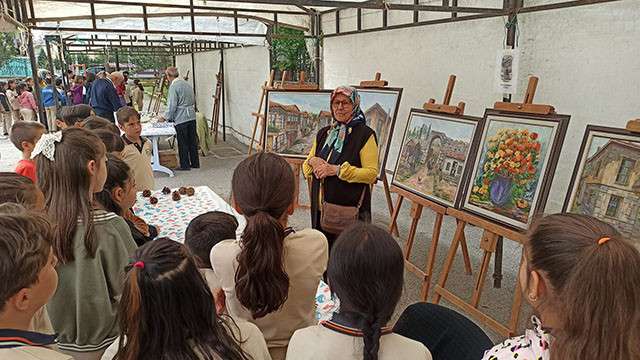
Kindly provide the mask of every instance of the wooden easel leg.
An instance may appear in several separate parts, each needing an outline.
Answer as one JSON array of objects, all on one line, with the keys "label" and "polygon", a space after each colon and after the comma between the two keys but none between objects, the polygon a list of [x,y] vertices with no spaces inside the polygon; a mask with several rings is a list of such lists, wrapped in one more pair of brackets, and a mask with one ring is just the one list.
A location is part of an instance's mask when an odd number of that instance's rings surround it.
[{"label": "wooden easel leg", "polygon": [[421,217],[422,213],[423,206],[415,203],[412,205],[411,214],[412,220],[411,225],[409,231],[409,235],[406,242],[404,251],[405,257],[408,262],[411,252],[414,241],[418,223]]},{"label": "wooden easel leg", "polygon": [[468,275],[472,275],[472,268],[469,254],[466,239],[466,237],[464,233],[462,233],[461,242],[460,240],[461,245],[461,249],[463,257],[465,272]]},{"label": "wooden easel leg", "polygon": [[266,143],[264,143],[264,137],[265,133],[267,130],[266,118],[262,119],[257,120],[260,124],[260,136],[258,140],[258,144],[259,144],[258,150],[266,151]]},{"label": "wooden easel leg", "polygon": [[496,252],[494,262],[494,272],[493,276],[494,282],[494,288],[501,288],[501,284],[503,276],[502,272],[503,256],[503,245],[504,241],[502,235],[498,239],[496,246]]},{"label": "wooden easel leg", "polygon": [[404,198],[402,195],[398,194],[396,203],[397,203],[396,207],[394,209],[392,214],[391,219],[389,230],[390,233],[398,233],[397,226],[397,220]]},{"label": "wooden easel leg", "polygon": [[[467,222],[462,221],[458,221],[455,234],[449,249],[438,283],[438,287],[445,288],[448,277],[452,267],[459,243],[464,236],[464,230]],[[434,303],[438,304],[442,296],[436,291],[433,300]]]},{"label": "wooden easel leg", "polygon": [[294,164],[293,167],[294,174],[295,180],[295,189],[294,204],[294,209],[298,208],[300,203],[300,180],[301,166],[298,164]]},{"label": "wooden easel leg", "polygon": [[423,281],[420,299],[426,302],[428,298],[430,288],[430,284],[433,274],[433,268],[434,266],[441,229],[442,222],[444,217],[442,213],[437,213],[436,218],[434,224],[431,242],[427,255],[425,271],[425,277]]},{"label": "wooden easel leg", "polygon": [[251,140],[248,152],[248,155],[252,155],[251,154],[254,148],[255,138],[259,122],[260,122],[260,118],[258,117],[256,117],[252,132]]},{"label": "wooden easel leg", "polygon": [[[394,209],[390,191],[390,189],[386,173],[384,173],[382,177],[383,185],[386,199],[390,215],[393,216]],[[398,233],[397,227],[391,229],[394,236],[399,236],[399,231]]]},{"label": "wooden easel leg", "polygon": [[495,250],[498,236],[485,230],[482,237],[481,247],[484,251],[483,259],[481,265],[480,270],[477,276],[475,285],[470,304],[475,308],[477,308],[479,303],[487,273],[490,265],[492,254]]}]

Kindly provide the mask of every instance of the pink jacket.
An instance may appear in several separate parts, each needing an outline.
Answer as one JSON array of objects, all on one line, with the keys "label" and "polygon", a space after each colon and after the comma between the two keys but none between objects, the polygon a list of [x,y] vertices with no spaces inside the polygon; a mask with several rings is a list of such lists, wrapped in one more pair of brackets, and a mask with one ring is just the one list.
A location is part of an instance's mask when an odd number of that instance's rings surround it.
[{"label": "pink jacket", "polygon": [[24,108],[28,109],[37,110],[37,105],[35,101],[34,97],[32,93],[27,91],[24,91],[18,98],[19,103],[21,109]]}]

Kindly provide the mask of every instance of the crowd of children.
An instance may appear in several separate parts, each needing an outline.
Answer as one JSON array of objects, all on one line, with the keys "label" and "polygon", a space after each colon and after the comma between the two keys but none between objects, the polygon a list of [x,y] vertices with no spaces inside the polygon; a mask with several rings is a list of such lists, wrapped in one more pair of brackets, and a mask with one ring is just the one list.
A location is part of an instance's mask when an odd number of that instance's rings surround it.
[{"label": "crowd of children", "polygon": [[[117,125],[95,115],[87,105],[64,106],[56,115],[56,126],[63,130],[47,132],[39,122],[18,121],[12,125],[10,139],[23,155],[13,173],[0,173],[0,280],[0,359],[125,359],[331,360],[336,359],[451,359],[444,346],[433,346],[433,339],[458,345],[456,350],[463,349],[465,332],[432,334],[427,342],[420,335],[412,338],[395,333],[391,321],[403,289],[404,259],[399,245],[388,232],[371,224],[357,223],[343,232],[336,240],[330,254],[326,237],[316,230],[289,228],[288,218],[294,211],[295,179],[289,163],[274,153],[258,153],[241,161],[231,177],[232,205],[247,223],[239,234],[237,218],[224,212],[209,212],[195,217],[186,229],[184,245],[170,238],[157,238],[161,224],[148,224],[132,212],[138,190],[156,188],[150,165],[150,143],[142,137],[139,113],[133,107],[123,107],[116,113]],[[518,276],[524,297],[534,308],[533,328],[524,335],[476,353],[469,359],[640,359],[640,252],[609,225],[597,219],[581,215],[559,214],[543,217],[533,225],[524,248],[524,259]],[[316,319],[316,292],[324,277],[336,302],[335,312],[319,323]],[[413,313],[402,315],[404,334],[419,334],[431,310],[425,308],[418,318]]]}]

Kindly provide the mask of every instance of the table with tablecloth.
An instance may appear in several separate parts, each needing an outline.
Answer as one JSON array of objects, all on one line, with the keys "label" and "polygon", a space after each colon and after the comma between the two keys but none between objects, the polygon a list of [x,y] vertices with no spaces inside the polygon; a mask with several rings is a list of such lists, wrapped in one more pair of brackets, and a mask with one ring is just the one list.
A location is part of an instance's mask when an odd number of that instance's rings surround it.
[{"label": "table with tablecloth", "polygon": [[[175,202],[172,198],[172,194],[165,195],[159,190],[152,191],[152,195],[158,199],[158,204],[150,204],[150,198],[143,197],[141,191],[137,195],[137,201],[133,208],[135,214],[145,220],[148,224],[158,226],[159,228],[159,237],[167,237],[180,242],[184,242],[184,237],[186,229],[191,220],[197,216],[206,212],[213,211],[222,211],[234,215],[237,219],[239,224],[237,232],[238,236],[243,231],[246,224],[244,217],[239,214],[223,199],[206,186],[194,187],[195,191],[195,196],[181,195],[181,199]],[[171,192],[179,189],[175,188]]]}]

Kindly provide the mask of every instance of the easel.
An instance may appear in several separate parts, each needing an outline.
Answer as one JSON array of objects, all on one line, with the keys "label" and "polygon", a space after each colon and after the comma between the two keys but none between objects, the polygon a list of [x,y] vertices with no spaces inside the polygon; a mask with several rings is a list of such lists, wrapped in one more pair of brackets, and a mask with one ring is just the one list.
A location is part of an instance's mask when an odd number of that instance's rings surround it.
[{"label": "easel", "polygon": [[[363,88],[376,89],[383,89],[388,86],[388,81],[384,80],[381,80],[381,72],[376,72],[373,80],[366,80],[360,82],[359,87]],[[381,173],[380,180],[382,180],[383,186],[385,193],[386,200],[390,215],[393,216],[394,209],[390,189],[389,183],[386,172],[386,169],[382,169]],[[395,236],[399,236],[398,229],[394,227],[390,230]],[[374,187],[372,185],[371,190],[373,191]]]},{"label": "easel", "polygon": [[[405,198],[412,202],[411,215],[412,220],[404,250],[405,267],[409,271],[422,278],[422,283],[420,299],[423,301],[427,301],[429,293],[430,284],[433,274],[433,270],[441,229],[443,218],[447,211],[446,207],[418,196],[397,186],[391,185],[391,191],[397,194],[396,206],[392,213],[390,228],[390,232],[397,229],[397,219],[403,202]],[[434,223],[430,247],[427,254],[426,265],[424,270],[420,268],[410,261],[410,257],[417,229],[418,223],[422,216],[422,212],[425,207],[431,209],[436,215]],[[425,110],[434,113],[440,113],[458,115],[463,115],[465,106],[464,102],[460,102],[458,106],[449,106],[456,78],[456,75],[450,75],[448,85],[444,97],[443,104],[436,104],[434,99],[430,99],[424,106]],[[467,274],[471,275],[471,266],[468,252],[466,246],[462,246],[462,251],[465,262],[465,266]]]},{"label": "easel", "polygon": [[151,100],[149,103],[147,111],[154,113],[158,113],[160,109],[161,100],[164,94],[163,93],[166,83],[166,76],[163,74],[154,85],[151,96]]},{"label": "easel", "polygon": [[[254,125],[253,127],[251,140],[248,152],[250,156],[254,148],[255,138],[258,126],[261,126],[263,130],[265,124],[266,126],[266,121],[260,121],[265,118],[265,113],[263,110],[263,105],[265,101],[268,91],[274,89],[273,84],[275,74],[275,70],[271,70],[268,80],[264,82],[261,88],[262,91],[261,94],[259,106],[257,111],[252,113],[252,115],[255,119]],[[262,133],[258,141],[258,149],[264,148],[263,147],[262,141],[264,133]],[[268,107],[268,103],[264,106]]]},{"label": "easel", "polygon": [[[449,208],[446,214],[457,219],[457,225],[454,237],[448,252],[439,281],[435,288],[435,294],[433,301],[437,304],[443,298],[460,308],[467,313],[503,336],[513,336],[517,330],[522,300],[519,278],[516,283],[510,318],[508,325],[504,325],[483,312],[479,308],[479,303],[492,256],[500,247],[503,238],[507,238],[522,244],[527,236],[522,232],[514,230],[461,210]],[[445,288],[448,276],[451,270],[458,246],[467,247],[464,231],[467,224],[483,229],[483,233],[480,245],[484,253],[470,302],[465,301]],[[493,107],[500,110],[524,114],[555,114],[554,106],[532,103],[538,82],[538,77],[531,77],[523,103],[513,103],[497,102]]]},{"label": "easel", "polygon": [[214,99],[212,119],[212,123],[210,131],[210,134],[214,136],[214,144],[218,144],[218,129],[219,123],[220,109],[221,93],[223,85],[223,75],[220,71],[216,76],[216,88],[215,93],[213,97]]}]

